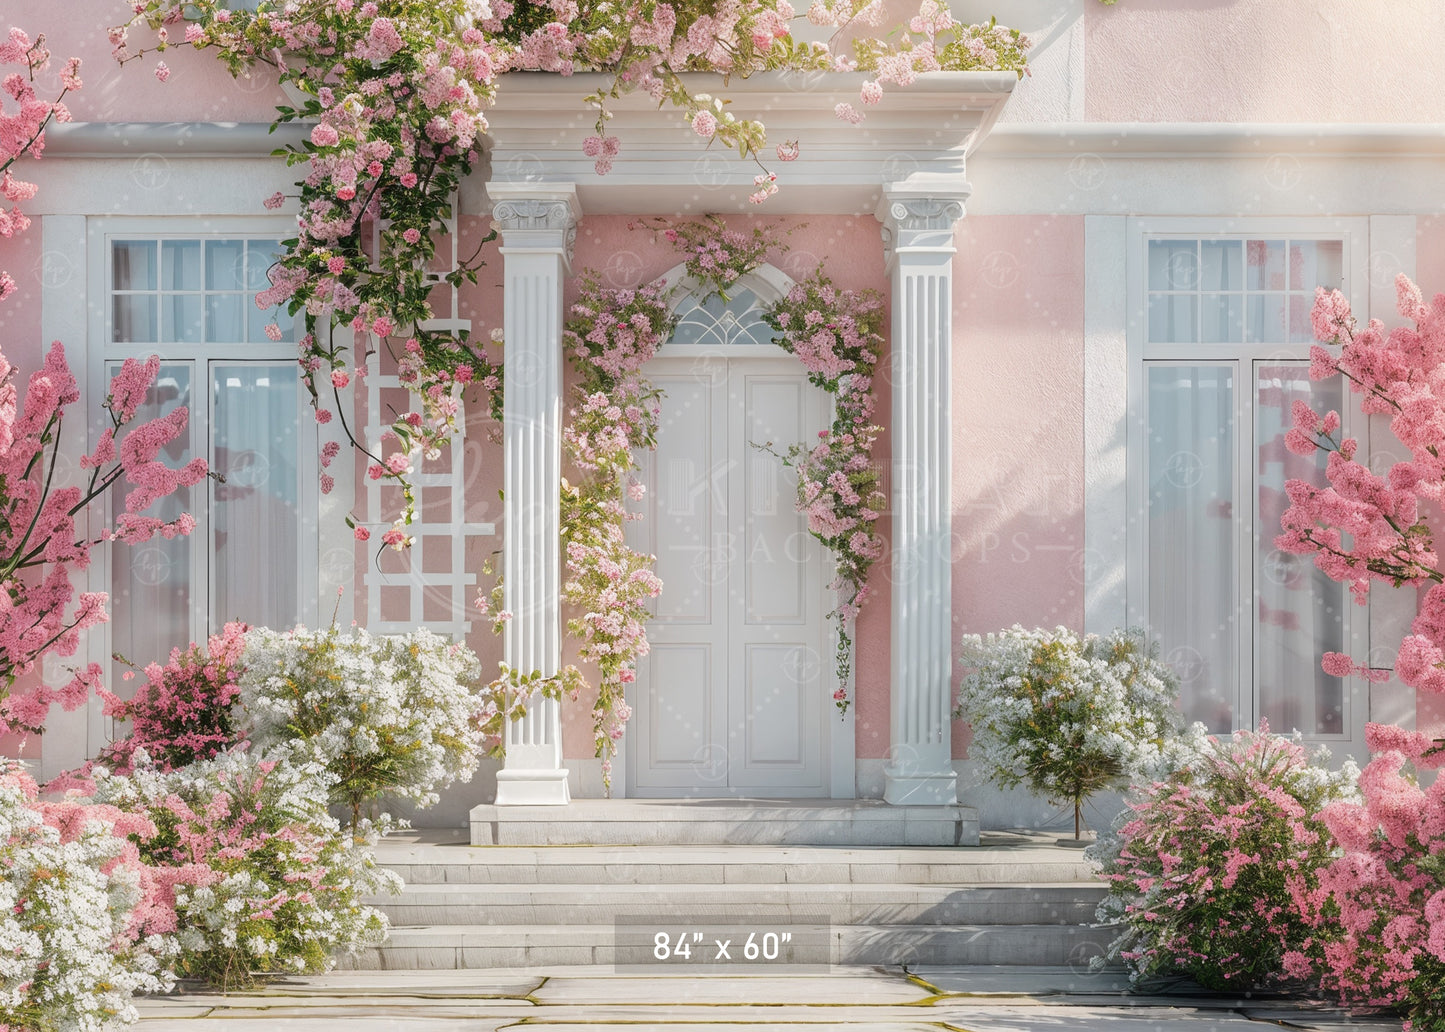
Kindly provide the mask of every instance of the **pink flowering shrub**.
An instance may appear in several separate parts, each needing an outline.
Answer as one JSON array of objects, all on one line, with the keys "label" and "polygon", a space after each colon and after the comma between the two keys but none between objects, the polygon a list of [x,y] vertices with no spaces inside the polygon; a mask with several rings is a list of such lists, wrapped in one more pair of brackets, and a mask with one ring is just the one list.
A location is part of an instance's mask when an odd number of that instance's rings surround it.
[{"label": "pink flowering shrub", "polygon": [[1437,777],[1430,788],[1421,790],[1409,768],[1445,767],[1445,757],[1427,736],[1388,725],[1369,724],[1366,741],[1376,754],[1360,776],[1362,802],[1340,801],[1325,807],[1321,815],[1341,853],[1321,873],[1316,891],[1297,894],[1298,909],[1312,921],[1326,944],[1319,970],[1323,986],[1353,1005],[1399,1007],[1409,1016],[1405,1027],[1430,1032],[1445,1030],[1445,777]]},{"label": "pink flowering shrub", "polygon": [[155,886],[152,918],[157,929],[175,937],[177,974],[203,979],[224,990],[246,986],[257,971],[315,972],[330,969],[338,952],[353,952],[385,939],[385,916],[360,902],[363,894],[400,889],[396,875],[377,867],[370,851],[344,833],[327,811],[326,774],[316,765],[277,763],[247,752],[230,752],[168,772],[159,771],[139,749],[132,757],[135,769],[125,777],[97,768],[90,802],[143,818],[147,826],[131,833],[141,862],[150,868]]},{"label": "pink flowering shrub", "polygon": [[106,703],[106,714],[130,722],[130,735],[107,746],[80,772],[83,777],[97,764],[117,774],[130,773],[132,755],[141,748],[161,772],[208,759],[238,743],[239,738],[232,709],[239,693],[238,682],[247,626],[239,622],[226,623],[221,634],[209,637],[205,650],[192,643],[185,653],[173,648],[167,664],[150,663],[144,670],[147,680],[128,702],[102,688],[99,693]]},{"label": "pink flowering shrub", "polygon": [[867,579],[871,565],[883,556],[884,542],[873,528],[888,502],[879,490],[879,473],[871,454],[882,428],[873,424],[873,378],[882,347],[882,299],[876,292],[839,290],[820,271],[793,287],[764,317],[777,333],[777,343],[801,361],[812,383],[836,398],[832,428],[819,432],[817,445],[793,444],[781,458],[798,473],[797,509],[807,516],[809,532],[833,554],[837,575],[830,587],[837,592],[837,606],[830,614],[838,623],[836,662],[838,686],[833,697],[843,713],[850,703],[847,693],[852,651],[850,628],[868,594]]},{"label": "pink flowering shrub", "polygon": [[114,528],[100,531],[98,539],[138,544],[158,534],[168,538],[189,533],[195,521],[188,513],[169,523],[143,514],[149,506],[179,488],[193,486],[208,474],[204,458],[174,470],[158,458],[163,448],[184,432],[188,413],[184,407],[137,427],[131,424],[159,369],[159,359],[127,360],[113,379],[104,405],[111,420],[92,453],[80,457],[81,486],[55,486],[54,478],[65,410],[79,399],[79,389],[58,341],[47,354],[43,367],[30,376],[22,406],[10,364],[0,352],[0,589],[0,734],[15,731],[38,733],[53,702],[74,710],[100,682],[101,667],[93,662],[58,690],[41,683],[25,693],[11,694],[9,688],[48,654],[74,655],[81,631],[107,619],[104,593],[81,592],[77,600],[70,574],[87,569],[94,540],[80,536],[76,518],[94,501],[123,479],[132,485]]},{"label": "pink flowering shrub", "polygon": [[1107,955],[1129,965],[1132,980],[1181,972],[1211,990],[1244,991],[1287,979],[1307,978],[1324,948],[1318,929],[1294,905],[1295,898],[1318,894],[1322,870],[1333,861],[1334,842],[1321,818],[1322,807],[1355,797],[1353,763],[1334,773],[1309,758],[1298,742],[1271,734],[1263,722],[1257,733],[1243,730],[1226,739],[1211,738],[1201,755],[1144,788],[1117,820],[1113,835],[1091,850],[1111,891],[1099,908],[1098,919],[1123,926]]}]

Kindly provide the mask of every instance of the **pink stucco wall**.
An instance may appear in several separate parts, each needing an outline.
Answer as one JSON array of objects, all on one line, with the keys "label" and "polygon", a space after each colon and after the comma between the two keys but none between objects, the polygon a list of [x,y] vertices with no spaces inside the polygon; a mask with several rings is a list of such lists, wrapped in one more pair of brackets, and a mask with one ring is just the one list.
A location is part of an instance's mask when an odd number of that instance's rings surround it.
[{"label": "pink stucco wall", "polygon": [[[49,74],[53,77],[62,61],[71,56],[81,57],[83,90],[65,99],[76,121],[168,122],[175,121],[270,122],[277,104],[286,102],[273,79],[263,75],[235,80],[210,51],[198,52],[183,45],[120,66],[112,56],[106,30],[122,21],[128,5],[109,0],[67,0],[43,13],[27,12],[15,23],[32,35],[44,32],[54,61]],[[132,33],[132,50],[153,44],[155,35],[142,28]],[[154,77],[156,61],[163,60],[172,72],[164,85]]]},{"label": "pink stucco wall", "polygon": [[1445,44],[1445,7],[1434,0],[1392,0],[1388,3],[1361,3],[1356,0],[1126,0],[1110,7],[1088,0],[1084,4],[1085,118],[1099,121],[1430,122],[1445,120],[1445,69],[1437,58]]},{"label": "pink stucco wall", "polygon": [[[1081,557],[1083,545],[1083,218],[1046,216],[968,216],[958,229],[954,287],[953,418],[953,621],[956,634],[992,632],[1015,624],[1082,628],[1084,611]],[[961,756],[968,740],[964,727],[955,724],[954,756]]]}]

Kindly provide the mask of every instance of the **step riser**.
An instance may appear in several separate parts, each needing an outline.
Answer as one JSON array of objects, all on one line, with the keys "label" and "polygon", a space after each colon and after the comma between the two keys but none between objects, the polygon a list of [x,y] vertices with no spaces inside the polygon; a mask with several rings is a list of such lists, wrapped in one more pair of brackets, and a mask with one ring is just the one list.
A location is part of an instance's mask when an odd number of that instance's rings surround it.
[{"label": "step riser", "polygon": [[978,821],[944,821],[896,820],[733,823],[700,820],[639,822],[621,821],[594,822],[472,821],[471,836],[472,845],[535,846],[560,845],[704,845],[719,844],[850,846],[967,846],[979,843]]},{"label": "step riser", "polygon": [[[828,913],[833,923],[854,925],[883,924],[949,925],[962,924],[1012,925],[1075,924],[1094,920],[1097,903],[1078,903],[1045,908],[1004,905],[962,905],[952,906],[912,905],[881,905],[832,908]],[[379,906],[394,926],[499,925],[611,925],[618,913],[614,905],[458,905],[449,907],[384,904]],[[697,915],[715,913],[717,908],[701,900],[694,904],[650,905],[646,913],[663,921],[694,919]],[[794,905],[748,905],[748,918],[799,918],[819,915],[819,908],[805,904]]]},{"label": "step riser", "polygon": [[[1090,957],[1103,954],[1109,936],[1090,928],[1057,927],[1044,930],[984,929],[967,941],[929,942],[926,936],[882,932],[862,939],[870,930],[858,930],[860,937],[852,941],[846,938],[834,949],[832,964],[896,965],[951,965],[1077,966],[1085,971]],[[437,945],[433,946],[385,946],[342,961],[342,966],[362,970],[473,969],[562,965],[613,965],[615,956],[611,944],[522,944],[486,946]]]},{"label": "step riser", "polygon": [[444,884],[573,884],[577,885],[754,884],[806,883],[995,885],[1083,882],[1094,880],[1094,870],[1085,863],[1052,863],[976,864],[953,862],[930,864],[855,864],[821,863],[800,865],[732,863],[706,864],[514,864],[413,864],[387,863],[409,885]]}]

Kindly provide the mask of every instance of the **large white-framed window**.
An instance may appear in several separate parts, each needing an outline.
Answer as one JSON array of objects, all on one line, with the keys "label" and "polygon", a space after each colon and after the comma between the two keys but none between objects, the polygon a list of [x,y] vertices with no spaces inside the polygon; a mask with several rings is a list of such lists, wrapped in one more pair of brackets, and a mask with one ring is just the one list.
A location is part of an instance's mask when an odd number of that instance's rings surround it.
[{"label": "large white-framed window", "polygon": [[[125,359],[161,356],[160,374],[133,426],[184,405],[190,410],[187,431],[160,454],[174,468],[199,455],[225,480],[211,479],[156,503],[146,514],[169,520],[186,510],[197,519],[190,536],[113,546],[92,568],[93,586],[110,592],[112,602],[105,649],[139,665],[164,659],[171,648],[202,640],[229,620],[279,627],[315,622],[318,610],[318,429],[300,380],[293,322],[283,311],[259,311],[253,300],[292,225],[279,219],[97,218],[88,224],[90,326],[86,389],[97,410],[112,375]],[[110,517],[121,510],[128,485],[122,481],[107,504]],[[91,444],[108,423],[93,423]],[[273,322],[281,330],[277,341],[266,330]],[[112,666],[111,684],[120,685],[119,668]]]},{"label": "large white-framed window", "polygon": [[1315,384],[1309,380],[1310,314],[1316,286],[1344,289],[1358,312],[1366,309],[1367,224],[1365,219],[1133,219],[1127,235],[1128,323],[1128,618],[1146,629],[1179,675],[1184,713],[1218,733],[1268,720],[1272,729],[1329,744],[1338,755],[1360,751],[1368,700],[1361,682],[1327,676],[1319,667],[1323,652],[1340,651],[1364,659],[1367,613],[1353,604],[1345,587],[1324,577],[1308,558],[1275,549],[1288,478],[1323,482],[1324,452],[1310,458],[1292,455],[1282,445],[1295,399],[1342,413],[1346,433],[1364,438],[1364,420],[1353,415],[1338,379]]}]

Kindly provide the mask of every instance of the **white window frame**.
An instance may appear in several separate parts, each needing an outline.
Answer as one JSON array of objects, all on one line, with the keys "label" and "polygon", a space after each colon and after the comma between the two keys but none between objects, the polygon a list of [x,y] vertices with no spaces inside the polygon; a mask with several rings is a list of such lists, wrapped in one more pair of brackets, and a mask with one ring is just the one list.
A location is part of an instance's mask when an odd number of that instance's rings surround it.
[{"label": "white window frame", "polygon": [[[94,217],[87,220],[88,345],[84,373],[86,418],[90,420],[86,448],[91,451],[110,421],[100,406],[108,391],[107,363],[131,357],[144,359],[160,351],[163,363],[169,359],[164,347],[151,343],[117,343],[112,341],[112,241],[127,239],[285,239],[295,233],[295,221],[281,217],[187,217]],[[297,544],[301,575],[298,620],[315,627],[320,617],[322,580],[329,580],[320,568],[324,535],[332,517],[319,491],[320,427],[307,417],[311,406],[303,390],[300,408],[303,440],[297,470],[302,531]],[[193,402],[189,424],[195,454],[209,457],[212,452],[209,388],[205,365],[213,361],[295,362],[299,356],[295,341],[265,341],[239,345],[206,343],[176,343],[175,360],[193,362],[196,373],[192,399],[204,398],[205,412]],[[189,536],[191,570],[206,570],[206,604],[191,606],[189,640],[200,643],[221,628],[210,626],[210,498],[216,484],[208,478],[204,487],[208,503],[195,512],[196,526]],[[89,590],[110,592],[111,545],[104,545],[96,554],[89,570]],[[113,722],[92,704],[89,721],[90,752],[113,737]],[[92,629],[92,655],[108,670],[113,646],[109,623]],[[346,498],[353,478],[338,478],[337,489]],[[350,458],[343,454],[333,466],[349,468]],[[126,657],[140,664],[166,657]],[[105,508],[97,508],[97,517],[104,519]],[[184,649],[188,640],[171,643]]]},{"label": "white window frame", "polygon": [[[1256,687],[1254,567],[1254,529],[1258,516],[1253,409],[1254,401],[1253,362],[1262,358],[1308,359],[1310,342],[1293,344],[1148,344],[1148,242],[1169,237],[1184,239],[1313,239],[1342,241],[1342,270],[1345,291],[1355,313],[1369,312],[1369,218],[1258,218],[1130,217],[1126,222],[1126,285],[1127,431],[1126,615],[1129,626],[1148,627],[1148,578],[1147,391],[1146,362],[1203,365],[1214,361],[1236,363],[1236,413],[1247,416],[1247,425],[1235,428],[1235,504],[1249,500],[1249,520],[1236,519],[1238,663],[1234,717],[1235,728],[1255,728],[1260,717]],[[1344,752],[1364,753],[1363,732],[1369,709],[1368,686],[1359,678],[1343,679],[1345,712],[1342,735],[1304,734],[1306,741],[1330,745],[1338,760]],[[1367,651],[1368,611],[1345,596],[1345,642],[1356,663],[1365,661]],[[1345,433],[1368,445],[1366,424],[1347,389],[1341,413]],[[1291,728],[1272,728],[1287,733]]]}]

